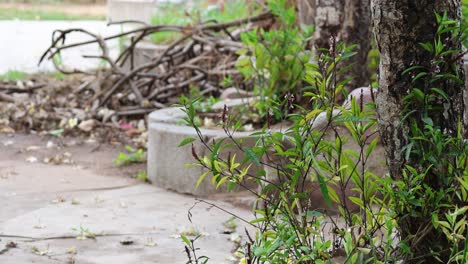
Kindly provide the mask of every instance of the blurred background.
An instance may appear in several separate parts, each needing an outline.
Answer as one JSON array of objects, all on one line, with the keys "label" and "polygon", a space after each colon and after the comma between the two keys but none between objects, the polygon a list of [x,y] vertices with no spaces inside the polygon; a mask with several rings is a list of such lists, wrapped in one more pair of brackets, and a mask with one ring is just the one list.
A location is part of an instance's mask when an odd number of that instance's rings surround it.
[{"label": "blurred background", "polygon": [[[26,73],[49,72],[54,70],[52,62],[48,61],[38,65],[39,58],[51,43],[51,35],[56,29],[82,28],[94,33],[104,36],[120,33],[124,29],[122,25],[107,26],[108,22],[127,20],[135,20],[150,24],[184,24],[203,19],[214,19],[222,21],[230,20],[247,13],[247,8],[244,0],[88,0],[0,0],[0,79],[9,79],[9,76]],[[94,54],[97,50],[95,45],[90,45],[64,52],[63,62],[70,63],[78,68],[83,69],[99,67],[100,60],[87,60],[83,58],[83,54]],[[66,41],[70,43],[86,41],[88,36],[81,34],[75,34]],[[162,33],[154,36],[150,41],[163,42],[172,38]],[[110,54],[117,54],[119,47],[123,44],[116,41],[110,44]],[[225,2],[229,4],[229,12],[224,12]]]}]

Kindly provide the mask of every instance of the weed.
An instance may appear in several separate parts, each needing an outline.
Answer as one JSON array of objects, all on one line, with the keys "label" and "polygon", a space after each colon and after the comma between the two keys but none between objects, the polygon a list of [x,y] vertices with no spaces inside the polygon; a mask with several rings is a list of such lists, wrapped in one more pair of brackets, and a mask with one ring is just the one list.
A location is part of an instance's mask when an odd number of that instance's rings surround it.
[{"label": "weed", "polygon": [[208,263],[209,258],[206,256],[197,256],[197,251],[200,249],[195,247],[195,242],[202,236],[198,235],[194,239],[190,239],[183,235],[181,235],[181,238],[185,244],[185,250],[188,259],[187,264],[204,264]]},{"label": "weed", "polygon": [[42,256],[46,256],[50,254],[51,252],[48,248],[44,250],[42,250],[35,246],[32,246],[31,248],[31,252],[36,255]]},{"label": "weed", "polygon": [[145,182],[149,182],[149,180],[146,172],[144,171],[139,171],[136,177],[137,179],[142,181]]},{"label": "weed", "polygon": [[260,97],[255,107],[262,119],[266,119],[268,114],[273,121],[281,121],[281,117],[293,110],[293,105],[299,102],[303,92],[301,85],[305,71],[305,66],[309,61],[311,57],[311,52],[305,49],[308,40],[312,31],[307,28],[305,30],[301,30],[296,27],[296,17],[293,8],[283,8],[284,1],[269,1],[269,6],[272,11],[282,22],[278,29],[273,29],[268,31],[256,29],[241,35],[242,42],[246,48],[242,49],[237,52],[240,56],[235,64],[238,70],[244,77],[245,81],[251,83],[254,87],[254,94]]},{"label": "weed", "polygon": [[[190,10],[186,10],[181,6],[173,4],[161,5],[158,10],[151,19],[151,23],[157,25],[181,25],[196,24],[209,21],[210,22],[216,21],[223,22],[241,18],[239,15],[246,16],[256,14],[256,9],[249,6],[246,2],[246,0],[236,0],[228,2],[224,12],[215,8],[208,8],[207,4],[199,3],[196,8]],[[152,41],[156,43],[166,43],[178,37],[177,33],[158,32],[152,35],[151,36]]]},{"label": "weed", "polygon": [[[374,174],[369,163],[374,159],[373,153],[378,143],[373,89],[369,87],[370,99],[366,104],[362,88],[360,96],[348,98],[347,106],[337,106],[334,99],[348,80],[339,82],[337,77],[343,70],[336,68],[355,53],[352,47],[338,42],[332,37],[330,50],[321,54],[311,62],[305,62],[305,71],[301,79],[310,85],[302,94],[309,102],[311,110],[303,109],[293,114],[278,110],[279,119],[293,122],[291,127],[283,131],[272,131],[268,123],[259,131],[251,135],[258,140],[253,147],[244,146],[242,140],[234,138],[232,129],[223,123],[226,139],[207,140],[195,123],[195,107],[185,103],[186,120],[195,130],[206,150],[201,156],[193,146],[191,151],[197,166],[205,169],[196,186],[208,177],[216,188],[225,185],[229,191],[239,185],[254,193],[262,205],[254,210],[256,218],[248,223],[257,230],[241,248],[244,263],[333,263],[337,255],[347,258],[345,263],[468,263],[468,224],[466,220],[468,209],[468,145],[462,134],[461,118],[452,106],[454,94],[447,83],[456,82],[461,86],[463,82],[452,57],[459,58],[461,50],[447,50],[451,41],[463,41],[461,31],[465,28],[456,21],[449,20],[446,15],[436,15],[439,27],[434,41],[419,44],[429,53],[435,55],[428,67],[416,65],[403,72],[403,76],[409,75],[408,94],[401,95],[404,106],[399,125],[407,126],[408,143],[404,150],[406,165],[403,169],[401,177],[395,178]],[[255,63],[247,59],[241,63],[248,74],[257,75],[258,65],[276,58],[258,50]],[[271,75],[267,83],[269,88],[291,80]],[[194,259],[193,241],[184,239],[190,264]],[[280,86],[279,90],[271,89],[272,107],[280,104],[281,98],[274,94],[286,86]],[[257,36],[251,35],[255,49],[265,46]],[[244,186],[246,181],[255,181],[259,187],[255,190]],[[294,72],[295,65],[290,65],[281,72]],[[232,156],[232,147],[244,154]],[[254,171],[250,169],[254,164],[264,168]],[[180,145],[190,144],[194,139],[184,140]],[[352,149],[346,142],[354,142],[357,147]],[[321,119],[325,121],[322,126],[314,126]],[[222,119],[229,119],[229,114],[225,111]],[[269,1],[280,5],[286,1]],[[339,218],[332,216],[333,210],[339,214]],[[276,13],[289,13],[279,8]],[[273,64],[267,63],[263,68],[268,69]],[[287,65],[274,66],[280,68]],[[276,33],[285,36],[283,32]]]},{"label": "weed", "polygon": [[66,77],[64,73],[60,72],[54,72],[53,74],[52,72],[52,77],[55,79],[60,81],[65,80]]},{"label": "weed", "polygon": [[235,217],[231,217],[230,219],[223,223],[224,226],[229,229],[234,230],[237,228],[237,222],[236,224],[237,219]]},{"label": "weed", "polygon": [[5,73],[0,75],[0,79],[4,81],[14,81],[23,80],[27,78],[28,74],[24,72],[16,70],[10,70]]},{"label": "weed", "polygon": [[96,237],[96,235],[88,229],[80,225],[80,227],[78,228],[73,228],[71,229],[79,234],[76,237],[76,239],[81,240],[91,239],[95,239]]},{"label": "weed", "polygon": [[114,161],[114,164],[118,166],[124,166],[129,165],[135,163],[141,163],[146,161],[146,153],[143,149],[139,149],[137,150],[131,147],[131,146],[127,146],[125,147],[128,153],[120,152],[118,156]]}]

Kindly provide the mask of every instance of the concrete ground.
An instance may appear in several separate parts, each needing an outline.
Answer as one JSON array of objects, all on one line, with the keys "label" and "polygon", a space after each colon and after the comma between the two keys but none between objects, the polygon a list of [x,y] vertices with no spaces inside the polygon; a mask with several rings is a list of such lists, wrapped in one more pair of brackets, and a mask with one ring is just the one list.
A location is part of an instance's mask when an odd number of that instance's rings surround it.
[{"label": "concrete ground", "polygon": [[[208,255],[211,259],[209,263],[231,263],[225,258],[230,257],[235,246],[231,239],[232,234],[224,234],[225,227],[221,224],[229,219],[231,215],[199,203],[191,212],[193,224],[188,219],[188,211],[196,201],[194,197],[170,192],[132,178],[140,170],[144,169],[144,163],[126,167],[117,167],[111,163],[122,147],[107,145],[100,145],[96,142],[77,139],[67,139],[49,138],[27,135],[16,135],[12,137],[0,134],[0,264],[33,263],[114,263],[186,263],[186,257],[182,240],[176,237],[181,231],[188,231],[192,228],[206,235],[197,241],[196,247],[201,248],[199,255]],[[214,203],[246,219],[253,219],[249,211],[218,200]],[[55,165],[51,163],[45,164],[43,159],[61,157],[62,164]],[[245,237],[240,221],[236,232]],[[97,235],[95,239],[79,239],[93,234]]]},{"label": "concrete ground", "polygon": [[[14,70],[32,73],[46,71],[55,71],[51,61],[47,61],[38,66],[38,62],[41,56],[51,43],[52,32],[57,29],[82,28],[103,36],[113,35],[121,32],[121,26],[113,26],[107,27],[106,21],[21,21],[0,21],[0,74],[4,73],[10,70]],[[64,52],[62,57],[64,65],[69,65],[80,69],[97,68],[101,63],[100,59],[86,59],[81,56],[86,55],[100,55],[98,48],[96,44],[89,45],[73,48]],[[72,33],[65,43],[75,43],[91,39],[86,35],[78,33]],[[115,57],[118,52],[118,40],[109,42],[110,54]]]}]

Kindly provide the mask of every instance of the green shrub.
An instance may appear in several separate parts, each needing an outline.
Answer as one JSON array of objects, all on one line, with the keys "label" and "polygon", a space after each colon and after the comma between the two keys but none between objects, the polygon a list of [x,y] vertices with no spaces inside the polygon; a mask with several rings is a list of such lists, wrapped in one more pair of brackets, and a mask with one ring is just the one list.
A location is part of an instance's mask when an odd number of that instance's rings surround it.
[{"label": "green shrub", "polygon": [[131,147],[131,146],[127,146],[125,147],[128,153],[120,152],[118,156],[114,161],[114,165],[115,164],[119,166],[124,166],[129,165],[133,163],[141,163],[146,161],[146,153],[143,149],[139,149],[137,150]]},{"label": "green shrub", "polygon": [[16,70],[10,70],[5,73],[0,75],[0,80],[5,81],[14,81],[23,80],[27,78],[28,74],[24,72]]},{"label": "green shrub", "polygon": [[305,66],[309,61],[311,56],[311,52],[305,49],[308,40],[312,33],[311,27],[301,31],[296,25],[296,15],[293,7],[286,9],[284,0],[280,1],[268,1],[269,7],[282,23],[278,24],[279,29],[273,29],[266,31],[262,29],[256,29],[246,33],[241,36],[243,43],[247,48],[241,50],[237,53],[241,55],[236,64],[238,70],[243,74],[245,81],[250,83],[254,88],[254,93],[261,98],[256,105],[256,109],[263,118],[270,112],[275,122],[281,120],[281,116],[289,112],[291,104],[299,102],[303,91],[301,85],[305,71]]},{"label": "green shrub", "polygon": [[[309,85],[303,90],[303,97],[309,99],[310,109],[298,108],[295,112],[277,111],[278,119],[291,121],[292,125],[287,129],[279,131],[271,128],[268,118],[262,130],[251,135],[258,138],[254,147],[244,147],[242,141],[231,136],[236,132],[229,123],[235,122],[226,108],[222,114],[222,126],[228,139],[207,141],[197,126],[195,106],[188,101],[184,101],[186,120],[197,132],[208,153],[202,156],[192,147],[192,155],[196,161],[193,165],[206,169],[196,186],[209,178],[216,187],[226,184],[229,190],[238,185],[245,187],[245,181],[255,181],[260,188],[248,190],[256,196],[259,204],[254,210],[255,218],[250,223],[256,230],[240,248],[241,263],[334,263],[339,255],[344,263],[396,263],[401,260],[416,263],[429,259],[447,263],[468,263],[468,224],[466,220],[468,208],[468,146],[462,136],[460,124],[455,131],[437,124],[446,115],[456,122],[461,117],[450,116],[450,110],[443,111],[449,97],[443,89],[445,82],[462,82],[450,56],[458,56],[460,51],[445,50],[442,42],[460,35],[458,23],[437,15],[440,26],[434,43],[420,44],[435,56],[431,68],[416,66],[407,70],[404,74],[412,74],[413,83],[426,85],[407,87],[412,92],[405,98],[406,108],[401,120],[410,126],[410,142],[404,152],[412,162],[404,170],[402,180],[373,174],[368,165],[377,144],[375,106],[373,102],[363,104],[363,98],[352,98],[347,108],[335,105],[335,97],[347,81],[338,82],[342,69],[336,65],[346,65],[346,59],[354,55],[354,47],[333,41],[329,51],[321,54],[311,62],[295,58],[295,65],[288,65],[286,60],[280,65],[273,66],[275,57],[269,57],[263,48],[271,44],[274,51],[276,43],[290,43],[296,53],[301,54],[301,45],[281,41],[289,34],[280,30],[272,33],[259,32],[265,39],[259,39],[252,34],[243,37],[255,48],[253,53],[257,61],[245,62],[244,74],[260,79],[264,73],[257,73],[259,68],[271,74],[262,89],[272,99],[265,106],[266,113],[283,104],[288,108],[294,106],[291,100],[284,101],[278,94],[292,94],[299,81],[272,76],[276,69],[287,67],[280,72],[293,73],[298,65],[306,71],[299,77]],[[293,21],[293,11],[273,6],[279,10],[275,13],[287,23]],[[321,195],[325,208],[316,208],[317,197],[311,199],[318,191]],[[233,146],[243,152],[243,157],[229,154]],[[357,149],[346,148],[346,142],[356,142]],[[260,171],[251,171],[252,164],[264,166]],[[325,120],[320,127],[314,126],[319,119]],[[332,209],[339,211],[337,217],[330,214]],[[184,145],[192,143],[194,138],[180,143]],[[291,52],[288,47],[280,52]],[[411,225],[418,230],[407,230]],[[278,53],[280,57],[288,53]]]},{"label": "green shrub", "polygon": [[[234,0],[225,2],[225,10],[224,12],[216,8],[207,8],[207,3],[198,3],[190,10],[185,9],[184,6],[173,4],[160,5],[157,12],[153,16],[151,20],[151,24],[156,25],[190,25],[202,23],[211,23],[215,21],[220,22],[225,22],[253,15],[257,13],[255,5],[248,5],[246,0]],[[160,32],[151,35],[151,40],[156,43],[167,43],[178,37],[179,33],[169,32]]]},{"label": "green shrub", "polygon": [[[391,258],[391,253],[395,250],[393,244],[389,242],[395,229],[395,224],[391,214],[385,213],[386,197],[380,198],[376,194],[384,181],[365,168],[377,141],[371,136],[375,121],[372,105],[362,105],[352,100],[350,109],[338,108],[342,111],[324,129],[316,130],[312,126],[322,112],[330,117],[336,107],[334,97],[338,87],[345,84],[332,81],[338,72],[334,65],[344,61],[353,54],[352,48],[340,44],[335,46],[333,54],[323,54],[318,58],[319,64],[307,63],[304,79],[310,84],[304,96],[311,99],[312,110],[288,115],[281,118],[293,121],[293,126],[285,131],[271,131],[267,125],[262,131],[254,134],[258,138],[256,146],[252,148],[242,147],[242,142],[233,138],[229,126],[230,119],[227,112],[223,113],[225,122],[223,126],[229,139],[212,142],[205,142],[203,136],[199,137],[209,151],[208,155],[201,157],[192,149],[196,162],[193,166],[202,166],[207,170],[199,180],[203,181],[210,174],[212,183],[218,186],[225,184],[230,188],[236,185],[243,185],[244,181],[256,181],[260,188],[256,190],[250,190],[264,206],[255,209],[256,219],[250,222],[259,230],[244,246],[242,250],[245,260],[262,263],[331,263],[333,257],[343,250],[350,263],[357,263],[366,259],[378,264],[380,260]],[[314,208],[314,201],[307,198],[312,196],[312,192],[321,192],[327,207],[337,206],[342,220],[335,222],[335,218],[327,216],[323,211]],[[225,152],[227,146],[237,146],[244,151],[244,160]],[[192,105],[186,105],[187,121],[201,134],[194,121],[195,117]],[[362,149],[356,151],[342,148],[347,140],[355,140]],[[345,200],[339,191],[353,187],[355,194]],[[255,172],[248,170],[253,163],[263,165],[265,169]],[[340,126],[349,129],[351,137],[347,137],[338,132]],[[336,136],[329,140],[324,138],[332,130]],[[382,231],[389,236],[384,240],[380,235]],[[350,207],[358,207],[357,212]],[[324,228],[334,231],[324,232]],[[275,162],[268,162],[277,158]]]},{"label": "green shrub", "polygon": [[468,207],[468,165],[468,146],[463,138],[461,124],[462,117],[453,110],[454,104],[453,92],[447,84],[454,83],[463,86],[464,80],[459,79],[460,73],[453,58],[459,56],[460,50],[447,50],[445,43],[451,43],[455,46],[462,41],[459,32],[466,27],[457,21],[449,20],[446,15],[436,15],[439,26],[434,42],[420,44],[422,48],[432,55],[431,65],[427,67],[416,65],[403,72],[413,77],[409,88],[411,92],[404,98],[405,108],[401,121],[409,126],[408,136],[409,143],[404,150],[407,165],[403,172],[403,179],[394,179],[392,187],[385,191],[390,197],[389,209],[395,213],[401,235],[406,248],[402,258],[412,263],[438,260],[442,263],[468,263],[468,224],[466,220]]}]

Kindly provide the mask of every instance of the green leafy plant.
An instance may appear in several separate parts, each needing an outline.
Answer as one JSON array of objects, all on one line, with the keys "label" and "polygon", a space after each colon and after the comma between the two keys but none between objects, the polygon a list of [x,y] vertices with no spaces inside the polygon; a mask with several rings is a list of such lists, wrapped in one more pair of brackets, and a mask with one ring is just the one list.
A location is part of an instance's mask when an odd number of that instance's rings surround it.
[{"label": "green leafy plant", "polygon": [[[458,21],[451,20],[445,15],[435,14],[439,25],[434,42],[420,43],[421,47],[434,56],[429,66],[416,65],[406,70],[403,74],[412,78],[408,88],[410,92],[405,98],[405,110],[401,119],[408,128],[408,144],[404,149],[406,164],[402,179],[394,179],[393,188],[385,190],[390,198],[389,209],[395,212],[402,240],[399,244],[404,245],[401,258],[413,263],[423,262],[458,263],[466,263],[468,259],[466,254],[467,240],[466,228],[468,224],[466,220],[467,192],[468,167],[466,162],[468,157],[468,147],[462,135],[461,117],[455,110],[456,91],[451,88],[453,83],[462,86],[464,81],[459,78],[460,74],[459,69],[456,65],[461,52],[457,50],[451,50],[446,47],[461,45],[466,27]],[[431,240],[431,244],[425,243],[427,239]]]},{"label": "green leafy plant", "polygon": [[[256,219],[250,222],[258,231],[242,249],[244,259],[250,263],[331,263],[334,257],[340,254],[346,258],[348,263],[361,263],[365,261],[379,263],[390,260],[395,249],[392,238],[396,226],[391,214],[384,212],[387,198],[377,195],[382,184],[387,183],[368,169],[367,164],[378,141],[374,134],[376,120],[374,115],[372,103],[357,102],[357,98],[352,98],[349,109],[335,105],[335,95],[347,82],[337,82],[336,75],[341,72],[335,67],[354,54],[352,45],[348,47],[342,44],[335,44],[329,53],[323,53],[316,59],[317,63],[307,62],[303,78],[309,85],[303,97],[310,98],[311,110],[286,115],[281,119],[292,121],[292,126],[284,131],[271,131],[268,122],[262,130],[252,135],[258,138],[255,147],[243,147],[242,142],[232,137],[229,122],[232,122],[227,111],[223,113],[223,127],[228,138],[211,142],[205,140],[195,122],[195,113],[193,105],[185,104],[186,120],[199,134],[199,139],[208,150],[209,154],[201,157],[192,147],[192,153],[197,162],[192,165],[204,167],[206,171],[200,178],[198,185],[210,175],[212,183],[217,187],[225,185],[230,189],[237,185],[245,186],[245,181],[255,181],[260,187],[256,190],[249,189],[263,206],[255,209]],[[244,157],[229,154],[231,146],[243,151]],[[348,149],[344,147],[347,141],[353,141],[359,146],[357,150]],[[342,220],[338,221],[326,213],[333,209],[338,212]],[[323,117],[329,120],[324,127],[318,129],[315,124]],[[309,197],[319,197],[323,202],[323,208],[317,207],[316,201]],[[262,170],[254,172],[250,170],[253,164],[264,166]],[[339,132],[344,127],[350,135],[344,135]],[[190,144],[194,139],[190,139],[180,145]],[[331,138],[326,138],[328,133],[335,135]],[[388,236],[382,237],[382,231]]]},{"label": "green leafy plant", "polygon": [[53,74],[52,72],[52,77],[55,79],[60,81],[65,80],[66,77],[64,73],[60,72],[54,72]]},{"label": "green leafy plant", "polygon": [[149,180],[146,172],[144,171],[139,171],[136,177],[137,179],[142,181],[145,182],[149,182]]},{"label": "green leafy plant", "polygon": [[195,245],[196,240],[197,240],[202,236],[198,234],[195,238],[191,239],[181,234],[181,238],[185,245],[185,251],[187,255],[188,261],[185,263],[190,264],[204,264],[208,263],[209,258],[206,256],[197,256],[197,251],[199,250]]},{"label": "green leafy plant", "polygon": [[[224,11],[217,8],[208,8],[209,2],[205,1],[200,1],[191,9],[187,9],[183,6],[176,4],[166,4],[160,5],[151,20],[151,24],[158,25],[190,25],[202,23],[225,22],[241,18],[239,15],[244,16],[253,15],[257,13],[256,10],[255,5],[248,5],[246,0],[235,0],[226,2]],[[165,32],[160,32],[151,35],[151,40],[156,43],[166,43],[177,38],[177,34]]]},{"label": "green leafy plant", "polygon": [[123,166],[128,165],[134,163],[141,163],[146,161],[146,152],[142,149],[135,149],[130,146],[125,147],[128,153],[122,152],[119,153],[118,157],[114,160],[114,164],[118,165],[119,166]]},{"label": "green leafy plant", "polygon": [[[272,66],[275,58],[253,51],[255,60],[247,56],[238,63],[240,70],[256,84],[268,84],[261,90],[267,100],[263,107],[266,117],[264,129],[251,135],[257,140],[253,147],[244,146],[242,140],[234,139],[235,128],[229,124],[235,121],[226,107],[221,115],[222,125],[227,139],[207,140],[197,125],[195,107],[191,101],[183,101],[186,122],[196,130],[199,140],[205,147],[204,155],[199,154],[193,144],[191,151],[195,161],[192,165],[205,168],[196,186],[209,179],[216,188],[226,185],[229,191],[237,185],[246,188],[257,197],[258,206],[254,209],[255,219],[248,223],[256,230],[255,236],[248,233],[248,240],[240,248],[243,263],[335,263],[340,256],[343,263],[396,263],[403,260],[409,263],[468,263],[468,232],[466,217],[468,198],[468,146],[462,136],[461,119],[452,108],[447,83],[454,82],[461,84],[458,68],[454,66],[462,52],[458,50],[447,50],[444,44],[452,41],[462,43],[464,27],[444,16],[436,15],[439,28],[434,42],[420,45],[435,57],[429,65],[410,67],[403,75],[410,75],[409,94],[404,98],[405,110],[400,122],[408,126],[409,143],[404,150],[408,162],[400,179],[377,175],[369,167],[379,140],[375,125],[377,121],[372,100],[366,104],[363,94],[349,99],[344,106],[336,105],[335,99],[349,80],[338,81],[340,75],[346,68],[346,59],[355,54],[353,45],[349,46],[332,40],[330,50],[325,50],[313,60],[299,60],[280,72],[293,73],[299,63],[303,72],[298,79],[283,79],[274,75],[275,69],[285,66]],[[278,1],[270,5],[278,17],[288,22],[293,22],[293,11],[276,6],[285,3]],[[290,120],[290,127],[284,130],[274,130],[270,125],[271,112],[279,120]],[[254,33],[243,38],[252,42],[252,48],[262,50],[269,38],[260,39]],[[307,100],[309,108],[302,108],[289,98],[292,91],[301,91],[302,98]],[[259,189],[249,189],[245,182],[256,181]],[[190,138],[181,142],[181,146],[192,144],[196,139]],[[242,152],[243,156],[231,154],[232,147]],[[298,90],[299,82],[304,80],[308,85]],[[271,39],[271,43],[285,43],[278,39]],[[295,54],[303,53],[299,44]],[[297,111],[280,111],[296,107]],[[253,164],[263,169],[252,170]],[[356,148],[350,148],[349,143],[355,144]],[[373,100],[373,89],[369,89]]]},{"label": "green leafy plant", "polygon": [[82,227],[81,224],[79,228],[72,228],[72,230],[78,233],[76,239],[81,240],[91,239],[95,239],[96,237],[96,235],[87,228]]},{"label": "green leafy plant", "polygon": [[27,78],[28,74],[24,72],[16,70],[10,70],[5,73],[0,75],[0,80],[7,81],[14,81],[23,80]]},{"label": "green leafy plant", "polygon": [[304,78],[305,66],[309,61],[311,56],[311,52],[305,50],[305,46],[312,33],[312,30],[300,30],[296,25],[296,15],[293,7],[285,9],[286,1],[282,0],[280,1],[268,1],[268,7],[278,18],[279,22],[279,29],[273,29],[266,31],[262,29],[244,33],[241,37],[242,41],[247,48],[241,49],[238,53],[241,55],[236,64],[237,68],[243,75],[246,81],[251,83],[254,88],[254,93],[262,98],[257,103],[256,108],[262,117],[266,117],[270,113],[275,121],[279,121],[281,116],[291,110],[287,107],[294,103],[299,102],[303,91],[300,84]]},{"label": "green leafy plant", "polygon": [[222,100],[213,96],[205,97],[197,93],[195,89],[191,89],[190,94],[190,98],[194,98],[195,99],[190,99],[187,97],[183,95],[181,96],[180,101],[187,101],[192,100],[196,111],[200,113],[204,113],[212,111],[212,106],[217,103],[221,101]]}]

